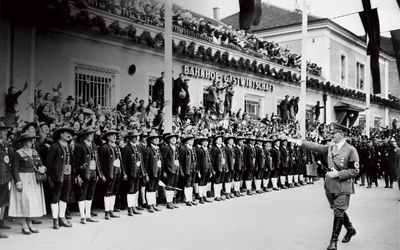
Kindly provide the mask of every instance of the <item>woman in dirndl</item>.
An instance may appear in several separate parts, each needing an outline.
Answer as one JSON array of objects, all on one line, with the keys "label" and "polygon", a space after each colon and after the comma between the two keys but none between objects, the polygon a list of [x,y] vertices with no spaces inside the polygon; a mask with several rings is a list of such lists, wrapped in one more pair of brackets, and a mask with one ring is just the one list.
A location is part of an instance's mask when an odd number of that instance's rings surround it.
[{"label": "woman in dirndl", "polygon": [[12,170],[13,179],[12,184],[10,198],[9,216],[14,217],[21,218],[22,228],[22,232],[28,235],[32,233],[39,233],[39,230],[33,227],[32,222],[32,217],[41,217],[46,214],[45,198],[44,197],[43,186],[41,182],[37,182],[35,175],[36,171],[43,173],[47,170],[43,165],[37,151],[33,149],[32,150],[33,140],[38,138],[29,132],[25,132],[17,140],[17,142],[21,142],[22,146],[14,155]]}]

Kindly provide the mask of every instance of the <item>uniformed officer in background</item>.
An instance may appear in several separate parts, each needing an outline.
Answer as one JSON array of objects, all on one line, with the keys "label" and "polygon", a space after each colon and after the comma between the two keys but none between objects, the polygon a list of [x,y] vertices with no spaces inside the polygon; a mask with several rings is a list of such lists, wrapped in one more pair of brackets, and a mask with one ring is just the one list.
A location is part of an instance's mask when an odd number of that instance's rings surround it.
[{"label": "uniformed officer in background", "polygon": [[350,200],[350,195],[354,193],[354,179],[359,173],[359,157],[356,149],[345,141],[345,137],[348,131],[348,128],[342,125],[336,123],[332,123],[332,143],[335,145],[321,145],[314,143],[300,140],[290,139],[289,140],[311,151],[322,154],[327,158],[328,166],[331,171],[327,173],[325,183],[326,196],[334,213],[334,222],[332,236],[327,250],[336,250],[338,238],[343,224],[348,231],[342,241],[344,243],[349,242],[352,236],[356,235],[356,231],[352,225],[346,211],[348,209]]}]

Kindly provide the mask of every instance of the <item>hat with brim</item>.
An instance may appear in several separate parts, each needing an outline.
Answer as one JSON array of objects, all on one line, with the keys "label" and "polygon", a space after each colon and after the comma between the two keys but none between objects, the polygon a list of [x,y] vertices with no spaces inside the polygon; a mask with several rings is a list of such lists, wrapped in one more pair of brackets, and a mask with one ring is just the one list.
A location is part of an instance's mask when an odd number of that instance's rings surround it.
[{"label": "hat with brim", "polygon": [[275,144],[276,142],[280,142],[281,141],[280,138],[277,138],[273,140],[272,143]]},{"label": "hat with brim", "polygon": [[333,122],[332,124],[331,122],[331,129],[332,127],[331,134],[339,133],[337,132],[343,133],[347,133],[349,130],[350,129],[345,126],[338,123]]},{"label": "hat with brim", "polygon": [[167,142],[172,138],[174,138],[174,136],[177,140],[179,137],[179,135],[177,134],[169,133],[169,134],[165,136],[164,140]]},{"label": "hat with brim", "polygon": [[26,124],[21,130],[22,133],[26,132],[29,128],[29,127],[33,126],[35,129],[36,131],[38,128],[38,123],[36,122],[30,122]]},{"label": "hat with brim", "polygon": [[130,131],[123,137],[127,138],[140,136],[142,133],[136,130],[131,130],[133,131]]},{"label": "hat with brim", "polygon": [[235,138],[236,142],[243,140],[246,140],[246,137],[242,136],[238,136],[236,137]]},{"label": "hat with brim", "polygon": [[36,139],[40,138],[39,137],[29,132],[24,132],[26,133],[21,134],[17,140],[16,141],[16,142],[20,142],[28,140]]},{"label": "hat with brim", "polygon": [[70,128],[63,127],[56,129],[53,133],[53,140],[55,141],[59,140],[61,134],[65,132],[69,132],[72,136],[74,134],[74,130]]},{"label": "hat with brim", "polygon": [[271,143],[274,141],[271,139],[264,139],[264,143]]},{"label": "hat with brim", "polygon": [[251,137],[250,135],[247,139],[247,141],[256,141],[256,138],[253,134]]},{"label": "hat with brim", "polygon": [[10,126],[6,126],[3,122],[0,122],[0,130],[7,130],[13,127]]},{"label": "hat with brim", "polygon": [[110,130],[106,131],[103,135],[103,139],[105,140],[108,140],[108,136],[111,135],[115,135],[113,134],[118,135],[119,135],[119,132],[114,130]]},{"label": "hat with brim", "polygon": [[230,134],[227,134],[226,136],[225,134],[224,141],[225,142],[231,139],[235,140],[235,136]]},{"label": "hat with brim", "polygon": [[201,145],[202,141],[209,141],[209,138],[204,136],[201,136],[196,138],[199,145],[200,143]]},{"label": "hat with brim", "polygon": [[70,94],[66,100],[75,100]]},{"label": "hat with brim", "polygon": [[181,143],[183,144],[187,142],[187,141],[196,138],[192,135],[188,135],[182,138],[181,139]]},{"label": "hat with brim", "polygon": [[153,131],[148,135],[147,140],[148,142],[154,139],[162,137],[155,132]]},{"label": "hat with brim", "polygon": [[45,122],[43,121],[39,123],[39,127],[43,127],[41,126],[47,125],[47,126],[49,125]]},{"label": "hat with brim", "polygon": [[95,130],[92,126],[88,126],[90,127],[85,128],[78,132],[78,136],[83,136],[87,134],[94,133],[98,130]]},{"label": "hat with brim", "polygon": [[223,136],[221,135],[215,135],[213,138],[213,142],[214,142],[219,138],[223,138]]}]

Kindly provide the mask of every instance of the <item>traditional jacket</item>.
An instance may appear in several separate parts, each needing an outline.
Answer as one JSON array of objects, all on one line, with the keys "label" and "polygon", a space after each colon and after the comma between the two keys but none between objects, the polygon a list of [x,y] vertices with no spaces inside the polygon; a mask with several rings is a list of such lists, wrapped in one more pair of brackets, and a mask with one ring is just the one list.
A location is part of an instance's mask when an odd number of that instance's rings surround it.
[{"label": "traditional jacket", "polygon": [[55,141],[50,147],[48,155],[45,161],[45,165],[47,169],[47,174],[53,182],[63,182],[64,175],[71,175],[71,179],[74,179],[75,172],[74,165],[74,159],[71,147],[67,143],[66,147],[62,145],[59,141]]},{"label": "traditional jacket", "polygon": [[75,173],[79,175],[81,178],[85,179],[89,179],[91,167],[91,165],[95,167],[96,172],[100,178],[104,177],[100,164],[97,149],[97,145],[92,142],[90,148],[85,142],[81,142],[76,144],[74,151],[74,161]]},{"label": "traditional jacket", "polygon": [[212,168],[211,158],[210,153],[208,150],[209,149],[204,149],[203,147],[200,147],[196,148],[197,161],[197,165],[201,174],[204,174],[210,171]]},{"label": "traditional jacket", "polygon": [[179,161],[181,165],[181,169],[182,171],[185,175],[189,175],[193,172],[197,172],[197,161],[195,149],[193,146],[191,149],[186,145],[183,145],[179,150]]},{"label": "traditional jacket", "polygon": [[166,145],[162,147],[161,146],[162,159],[162,163],[164,171],[168,173],[174,174],[178,174],[179,172],[179,155],[178,148],[179,147],[175,146],[175,150],[171,145]]},{"label": "traditional jacket", "polygon": [[11,181],[11,163],[13,159],[14,151],[13,153],[13,148],[8,143],[4,142],[2,143],[4,144],[0,144],[0,185],[2,185],[6,184]]},{"label": "traditional jacket", "polygon": [[143,166],[143,162],[142,155],[140,151],[140,149],[137,145],[133,145],[129,142],[122,150],[122,158],[124,167],[126,171],[126,174],[128,178],[134,178],[139,177],[146,173],[144,170]]},{"label": "traditional jacket", "polygon": [[104,176],[108,179],[113,179],[115,175],[124,175],[126,174],[125,167],[123,163],[123,161],[121,151],[118,145],[114,146],[116,147],[111,146],[109,143],[105,143],[100,147],[99,151],[99,155],[100,163]]}]

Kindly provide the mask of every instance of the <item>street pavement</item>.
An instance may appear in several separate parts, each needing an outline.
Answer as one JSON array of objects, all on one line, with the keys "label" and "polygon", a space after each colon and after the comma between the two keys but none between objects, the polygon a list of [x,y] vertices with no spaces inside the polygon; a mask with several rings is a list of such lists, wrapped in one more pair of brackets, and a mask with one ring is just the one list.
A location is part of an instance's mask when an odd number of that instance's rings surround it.
[{"label": "street pavement", "polygon": [[[0,239],[0,250],[22,249],[26,250],[45,249],[95,249],[99,250],[106,249],[221,249],[267,249],[275,250],[306,249],[304,250],[326,249],[330,239],[333,220],[333,214],[326,200],[323,187],[323,180],[319,180],[313,185],[232,199],[224,201],[190,207],[180,204],[180,209],[168,210],[163,206],[163,211],[152,214],[147,212],[128,218],[126,210],[120,212],[121,218],[105,221],[103,212],[99,210],[98,223],[79,224],[79,213],[73,213],[73,228],[52,229],[52,221],[50,217],[43,218],[43,224],[35,226],[41,233],[30,235],[23,235],[20,226],[17,222],[7,222],[12,226],[12,230],[1,230],[10,235],[9,239]],[[356,186],[356,194],[352,196],[348,213],[357,232],[349,243],[341,243],[346,229],[342,229],[337,249],[344,250],[357,249],[372,250],[381,249],[395,250],[400,249],[400,192],[396,183],[393,189],[385,189],[383,180],[379,180],[379,187],[368,188]]]}]

